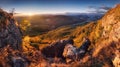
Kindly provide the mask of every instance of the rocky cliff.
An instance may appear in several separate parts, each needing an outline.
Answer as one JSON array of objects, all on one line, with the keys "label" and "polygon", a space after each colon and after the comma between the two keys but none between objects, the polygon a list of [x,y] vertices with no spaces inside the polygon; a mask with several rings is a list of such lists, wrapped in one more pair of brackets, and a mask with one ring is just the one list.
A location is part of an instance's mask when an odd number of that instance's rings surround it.
[{"label": "rocky cliff", "polygon": [[12,47],[14,49],[20,50],[19,49],[21,50],[22,36],[21,30],[20,30],[19,26],[15,20],[12,14],[11,12],[11,14],[6,12],[1,9],[0,10],[0,46],[1,48],[8,45]]},{"label": "rocky cliff", "polygon": [[26,63],[25,61],[27,60],[23,59],[24,58],[20,55],[23,54],[19,52],[22,50],[22,34],[18,24],[17,23],[14,18],[12,13],[8,13],[4,11],[1,9],[0,10],[0,60],[1,58],[0,63],[0,67],[26,67]]},{"label": "rocky cliff", "polygon": [[[98,22],[102,24],[100,25],[102,29],[100,30],[102,30],[102,34],[100,42],[96,44],[95,51],[93,53],[93,57],[99,57],[100,60],[98,61],[106,62],[103,64],[107,64],[109,67],[113,67],[111,66],[113,65],[117,67],[115,64],[116,63],[112,63],[115,57],[118,57],[118,53],[117,56],[115,52],[117,51],[120,52],[120,4],[119,4],[117,5],[113,8],[108,11],[100,21],[101,22]],[[116,62],[117,64],[120,60],[117,62]]]},{"label": "rocky cliff", "polygon": [[111,10],[108,11],[102,19],[101,22],[102,20],[102,26],[104,30],[103,31],[103,36],[105,36],[109,38],[110,40],[114,40],[115,41],[119,39],[120,37],[119,33],[120,34],[119,30],[120,32],[120,4],[119,4],[117,5],[116,6],[116,7],[111,9]]}]

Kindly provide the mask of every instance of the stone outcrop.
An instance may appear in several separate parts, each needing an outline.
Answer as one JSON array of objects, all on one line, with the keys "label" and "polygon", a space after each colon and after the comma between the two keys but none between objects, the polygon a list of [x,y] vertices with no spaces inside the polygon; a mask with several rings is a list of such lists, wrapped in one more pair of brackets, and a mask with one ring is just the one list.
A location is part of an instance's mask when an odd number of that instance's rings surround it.
[{"label": "stone outcrop", "polygon": [[24,59],[20,56],[15,57],[14,54],[15,56],[14,52],[17,51],[18,51],[18,52],[22,50],[22,34],[18,24],[17,25],[17,21],[15,21],[15,20],[12,13],[8,13],[4,11],[1,9],[0,10],[0,59],[1,57],[0,66],[3,67],[27,67],[25,59]]},{"label": "stone outcrop", "polygon": [[[120,49],[120,4],[117,5],[113,8],[108,11],[100,21],[101,25],[99,25],[103,28],[101,29],[102,31],[101,36],[102,34],[101,41],[95,45],[97,45],[95,48],[94,52],[93,53],[93,57],[97,57],[97,59],[98,60],[101,58],[98,58],[100,55],[102,58],[102,60],[101,61],[109,65],[109,67],[113,67],[113,63],[112,60],[117,58],[117,57],[112,56],[116,54],[115,53],[116,49]],[[116,60],[119,61],[120,61],[119,59]]]},{"label": "stone outcrop", "polygon": [[27,60],[25,60],[21,57],[12,57],[13,67],[28,67],[28,63],[25,61]]},{"label": "stone outcrop", "polygon": [[[100,25],[102,28],[102,34],[101,32],[102,37],[100,38],[104,39],[102,43],[102,40],[101,43],[98,43],[102,45],[98,45],[96,48],[96,51],[94,52],[99,52],[99,51],[103,49],[101,48],[106,48],[112,46],[112,48],[118,49],[119,47],[120,49],[120,43],[119,45],[120,39],[120,4],[117,5],[113,8],[108,11],[100,21],[101,25]],[[119,44],[118,46],[116,45]]]},{"label": "stone outcrop", "polygon": [[112,10],[109,10],[101,20],[103,29],[103,37],[109,38],[109,40],[114,41],[112,40],[117,41],[118,41],[118,40],[120,37],[119,33],[120,35],[120,4],[119,4],[117,5],[115,6],[117,7],[110,9]]},{"label": "stone outcrop", "polygon": [[72,62],[76,60],[77,48],[71,44],[67,44],[64,49],[63,55],[66,59],[67,64],[68,63]]},{"label": "stone outcrop", "polygon": [[5,46],[10,45],[13,49],[17,50],[15,49],[20,50],[21,50],[22,36],[22,34],[18,24],[17,25],[17,20],[16,22],[11,12],[11,14],[10,14],[6,12],[1,9],[0,10],[0,48],[4,47]]},{"label": "stone outcrop", "polygon": [[65,45],[68,44],[73,44],[73,40],[71,39],[67,39],[69,40],[61,40],[51,44],[51,45],[48,46],[42,49],[41,52],[47,57],[62,57],[63,59],[63,54],[62,56],[64,49]]},{"label": "stone outcrop", "polygon": [[63,55],[66,59],[66,62],[69,63],[73,62],[74,61],[82,59],[88,51],[88,49],[91,44],[90,40],[87,38],[86,37],[83,43],[80,48],[75,47],[73,44],[67,44],[64,49]]}]

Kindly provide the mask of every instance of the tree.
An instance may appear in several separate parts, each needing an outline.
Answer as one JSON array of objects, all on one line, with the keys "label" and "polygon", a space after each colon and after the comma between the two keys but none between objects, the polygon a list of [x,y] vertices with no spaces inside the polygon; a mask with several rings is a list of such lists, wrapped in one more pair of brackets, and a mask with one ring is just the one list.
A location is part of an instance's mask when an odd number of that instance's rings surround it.
[{"label": "tree", "polygon": [[13,15],[14,15],[15,11],[15,8],[13,8],[10,10],[10,14]]}]

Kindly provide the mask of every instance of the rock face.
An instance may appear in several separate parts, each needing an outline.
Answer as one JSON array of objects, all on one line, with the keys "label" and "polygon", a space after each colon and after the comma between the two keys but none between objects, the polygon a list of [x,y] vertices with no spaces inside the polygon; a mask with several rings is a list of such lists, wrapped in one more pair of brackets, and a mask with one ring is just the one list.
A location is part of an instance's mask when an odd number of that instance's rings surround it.
[{"label": "rock face", "polygon": [[21,30],[20,30],[18,25],[13,16],[13,15],[6,12],[1,9],[0,10],[0,46],[1,48],[7,45],[10,45],[13,49],[17,50],[16,49],[18,50],[21,49],[22,37]]},{"label": "rock face", "polygon": [[[117,4],[119,5],[115,5],[117,6],[113,8],[108,11],[100,21],[102,25],[100,26],[103,28],[102,31],[102,39],[104,39],[104,42],[101,42],[102,45],[100,45],[97,47],[95,48],[98,49],[99,49],[99,46],[102,50],[102,47],[106,47],[111,45],[112,47],[114,44],[114,47],[117,43],[118,45],[120,41],[120,4]],[[120,45],[116,46],[118,47],[115,47],[115,49],[119,49],[120,47]]]},{"label": "rock face", "polygon": [[[115,51],[116,49],[120,49],[120,4],[117,5],[113,8],[108,11],[100,21],[100,22],[102,25],[101,24],[102,29],[102,33],[101,42],[100,42],[96,44],[97,46],[95,47],[95,51],[94,51],[93,55],[94,57],[98,56],[96,57],[100,56],[103,57],[102,60],[103,58],[102,62],[104,62],[109,65],[112,65],[108,67],[114,67],[112,66],[113,64],[112,59],[116,59],[117,57],[112,56],[115,55]],[[118,58],[117,61],[114,63],[119,63],[120,60]],[[98,57],[97,59],[99,59]]]},{"label": "rock face", "polygon": [[[17,51],[23,50],[22,49],[22,34],[18,24],[17,23],[14,18],[12,13],[8,13],[4,11],[1,9],[0,10],[0,58],[2,57],[4,59],[1,59],[3,61],[0,61],[1,65],[0,66],[3,67],[27,67],[26,64],[26,63],[22,57],[20,56],[16,57],[12,56],[16,54],[12,53],[12,52]],[[8,47],[10,48],[7,48]],[[12,51],[11,50],[12,48]]]},{"label": "rock face", "polygon": [[102,21],[103,32],[103,36],[110,39],[110,40],[114,40],[115,41],[119,39],[120,37],[119,33],[120,35],[120,4],[119,4],[114,8],[113,8],[107,12],[103,18],[102,17],[101,23]]}]

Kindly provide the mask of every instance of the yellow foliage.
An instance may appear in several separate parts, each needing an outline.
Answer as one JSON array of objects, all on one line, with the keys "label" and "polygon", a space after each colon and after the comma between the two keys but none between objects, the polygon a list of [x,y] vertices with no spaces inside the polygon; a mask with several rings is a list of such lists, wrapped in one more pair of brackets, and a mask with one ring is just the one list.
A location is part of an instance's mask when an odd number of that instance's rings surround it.
[{"label": "yellow foliage", "polygon": [[36,42],[37,43],[41,41],[40,37],[38,36],[34,36],[36,37],[30,37],[30,41],[35,43]]},{"label": "yellow foliage", "polygon": [[30,46],[30,37],[29,36],[25,36],[23,39],[22,46],[24,51],[28,51],[28,50],[33,48],[34,47]]},{"label": "yellow foliage", "polygon": [[25,31],[31,24],[30,25],[30,21],[24,19],[20,24],[21,29]]}]

